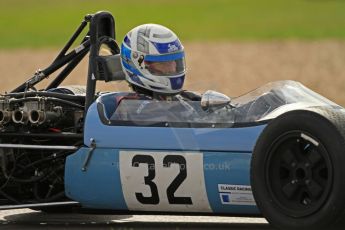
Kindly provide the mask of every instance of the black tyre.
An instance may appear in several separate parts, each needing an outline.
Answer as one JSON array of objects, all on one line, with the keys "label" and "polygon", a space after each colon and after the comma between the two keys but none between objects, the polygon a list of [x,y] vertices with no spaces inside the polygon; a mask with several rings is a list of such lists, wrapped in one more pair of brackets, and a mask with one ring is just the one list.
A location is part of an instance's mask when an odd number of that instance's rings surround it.
[{"label": "black tyre", "polygon": [[345,143],[344,139],[345,125],[345,115],[340,111],[328,109],[313,109],[287,112],[269,123],[260,136],[254,149],[251,165],[251,184],[257,205],[263,215],[273,226],[283,229],[328,229],[337,225],[341,219],[345,204]]}]

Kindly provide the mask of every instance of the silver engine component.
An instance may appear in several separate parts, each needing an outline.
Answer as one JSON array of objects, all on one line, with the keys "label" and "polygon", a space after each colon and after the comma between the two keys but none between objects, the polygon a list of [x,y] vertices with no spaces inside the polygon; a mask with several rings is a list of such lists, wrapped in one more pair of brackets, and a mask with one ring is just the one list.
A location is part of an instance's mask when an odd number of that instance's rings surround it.
[{"label": "silver engine component", "polygon": [[5,99],[0,100],[0,125],[6,124],[10,122],[12,119],[12,112],[9,107],[9,100],[7,98],[3,98]]},{"label": "silver engine component", "polygon": [[0,110],[0,124],[6,124],[11,121],[12,117],[12,112],[7,110]]},{"label": "silver engine component", "polygon": [[29,120],[31,123],[32,124],[38,125],[42,124],[46,122],[52,122],[56,120],[62,116],[62,108],[60,107],[55,107],[53,111],[34,110],[31,110],[29,113]]},{"label": "silver engine component", "polygon": [[28,92],[8,94],[0,96],[0,199],[0,206],[7,204],[32,203],[42,203],[66,200],[64,189],[64,167],[66,157],[78,149],[82,142],[83,122],[84,111],[83,106],[84,102],[82,97],[75,97],[64,94],[63,90],[60,92]]},{"label": "silver engine component", "polygon": [[28,116],[27,112],[23,109],[22,108],[17,110],[16,110],[12,112],[12,119],[14,123],[21,124],[26,124],[28,120]]},{"label": "silver engine component", "polygon": [[14,123],[21,124],[26,124],[29,122],[34,125],[40,125],[46,122],[53,122],[55,121],[62,116],[62,107],[60,106],[54,106],[53,104],[49,103],[43,98],[35,98],[35,100],[31,101],[27,101],[22,104],[24,105],[12,111],[12,119]]},{"label": "silver engine component", "polygon": [[[78,109],[72,108],[64,105],[53,99],[51,99],[41,96],[42,97],[36,96],[37,97],[23,98],[19,99],[15,98],[8,98],[6,97],[0,98],[0,126],[8,126],[11,124],[36,126],[36,127],[44,125],[48,126],[60,121],[64,120],[68,120],[74,123],[80,120],[83,115]],[[75,124],[71,124],[70,123],[71,127]]]}]

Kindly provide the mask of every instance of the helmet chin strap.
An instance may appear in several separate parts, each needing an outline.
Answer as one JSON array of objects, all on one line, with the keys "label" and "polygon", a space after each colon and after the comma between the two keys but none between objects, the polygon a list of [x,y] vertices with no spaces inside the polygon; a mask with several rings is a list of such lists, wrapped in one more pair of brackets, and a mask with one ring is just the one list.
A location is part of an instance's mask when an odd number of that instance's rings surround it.
[{"label": "helmet chin strap", "polygon": [[158,100],[171,101],[173,100],[173,96],[175,95],[166,95],[154,92],[153,94],[153,98]]},{"label": "helmet chin strap", "polygon": [[161,100],[172,101],[174,96],[178,94],[179,93],[173,94],[166,94],[152,91],[141,87],[133,84],[129,84],[130,88],[132,88],[132,90],[139,94],[143,94],[152,98],[152,99]]},{"label": "helmet chin strap", "polygon": [[148,96],[153,97],[153,92],[147,89],[141,87],[134,84],[129,83],[130,88],[134,91],[139,94],[144,94]]}]

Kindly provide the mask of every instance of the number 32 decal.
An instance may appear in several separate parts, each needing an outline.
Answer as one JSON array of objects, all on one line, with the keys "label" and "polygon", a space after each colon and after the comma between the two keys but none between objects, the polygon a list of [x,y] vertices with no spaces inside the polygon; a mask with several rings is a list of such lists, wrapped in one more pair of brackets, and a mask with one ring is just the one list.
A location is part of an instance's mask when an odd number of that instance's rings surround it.
[{"label": "number 32 decal", "polygon": [[174,211],[207,212],[211,211],[207,196],[204,178],[203,163],[203,153],[199,152],[174,152],[120,151],[119,155],[120,175],[123,197],[129,210],[170,211]]},{"label": "number 32 decal", "polygon": [[[184,157],[180,155],[168,155],[163,158],[163,167],[170,167],[171,164],[178,164],[179,166],[180,172],[171,183],[168,187],[166,191],[169,203],[172,204],[192,204],[192,200],[191,197],[176,197],[174,194],[175,192],[187,177],[187,168],[186,161]],[[151,191],[152,196],[146,197],[141,193],[136,192],[135,194],[138,201],[143,204],[159,204],[159,199],[158,190],[156,185],[153,181],[156,175],[155,168],[155,161],[153,157],[149,155],[135,155],[132,160],[132,167],[138,167],[140,163],[147,164],[148,176],[144,177],[145,184],[149,186]]]}]

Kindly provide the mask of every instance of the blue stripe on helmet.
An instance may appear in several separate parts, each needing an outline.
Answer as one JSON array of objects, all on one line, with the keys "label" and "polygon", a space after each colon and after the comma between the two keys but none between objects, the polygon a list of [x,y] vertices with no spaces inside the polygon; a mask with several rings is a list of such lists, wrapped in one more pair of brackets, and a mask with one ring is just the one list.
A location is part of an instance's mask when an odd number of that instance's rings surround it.
[{"label": "blue stripe on helmet", "polygon": [[128,71],[126,71],[131,80],[136,83],[140,85],[144,86],[144,85],[138,76]]},{"label": "blue stripe on helmet", "polygon": [[131,60],[131,50],[126,47],[122,44],[121,47],[121,54],[123,59],[127,58],[127,59]]},{"label": "blue stripe on helmet", "polygon": [[124,39],[125,44],[129,47],[131,48],[130,40],[127,35],[126,35]]},{"label": "blue stripe on helmet", "polygon": [[171,61],[180,59],[184,57],[185,56],[184,52],[178,52],[180,53],[176,53],[164,55],[146,55],[145,57],[145,61],[155,62],[166,61]]},{"label": "blue stripe on helmet", "polygon": [[146,77],[136,68],[132,66],[123,60],[122,59],[122,64],[125,70],[130,72],[134,75],[138,76],[139,78],[139,76],[146,79],[150,81],[152,81],[152,80]]},{"label": "blue stripe on helmet", "polygon": [[123,67],[127,70],[131,72],[136,75],[142,76],[142,74],[135,68],[124,61],[122,61]]},{"label": "blue stripe on helmet", "polygon": [[183,76],[172,78],[170,78],[170,80],[171,86],[173,90],[178,90],[182,89],[184,81],[185,75],[181,75]]},{"label": "blue stripe on helmet", "polygon": [[178,39],[172,42],[166,43],[161,43],[151,42],[156,48],[158,51],[158,52],[162,54],[176,52],[176,51],[180,51],[182,50],[182,46],[179,40]]}]

